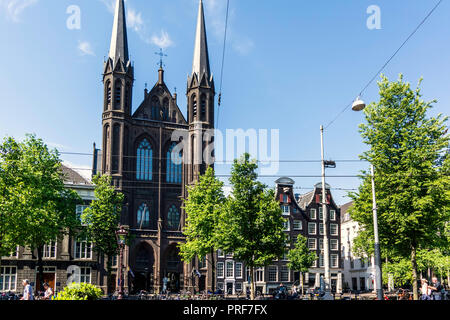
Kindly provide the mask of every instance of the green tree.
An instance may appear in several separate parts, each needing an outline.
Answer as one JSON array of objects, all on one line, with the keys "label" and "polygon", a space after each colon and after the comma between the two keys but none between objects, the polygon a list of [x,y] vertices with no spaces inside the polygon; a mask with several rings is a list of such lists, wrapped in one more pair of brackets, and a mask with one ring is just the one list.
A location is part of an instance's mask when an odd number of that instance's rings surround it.
[{"label": "green tree", "polygon": [[101,175],[99,174],[93,177],[93,182],[95,185],[95,200],[92,201],[89,207],[84,210],[81,219],[86,228],[87,237],[93,242],[95,250],[100,254],[104,254],[107,258],[107,273],[108,283],[110,283],[112,271],[112,257],[118,254],[118,243],[116,237],[116,231],[118,230],[124,197],[122,193],[116,191],[111,182],[111,177],[108,175]]},{"label": "green tree", "polygon": [[[359,156],[374,165],[379,225],[380,243],[382,248],[388,248],[390,256],[409,258],[411,264],[414,299],[418,299],[417,272],[417,251],[422,248],[428,249],[441,246],[447,246],[444,234],[445,223],[449,220],[449,194],[450,184],[449,175],[445,173],[445,151],[450,143],[445,124],[447,118],[440,115],[430,118],[427,114],[435,101],[426,102],[421,99],[420,83],[414,91],[409,84],[404,82],[401,74],[397,82],[390,82],[384,75],[379,83],[379,101],[371,104],[365,109],[366,123],[360,125],[360,131],[364,141],[371,149]],[[363,180],[358,192],[350,194],[355,203],[350,211],[353,219],[359,223],[365,231],[360,237],[373,238],[371,179],[369,172],[363,172]]]},{"label": "green tree", "polygon": [[250,270],[251,278],[251,298],[255,299],[255,285],[254,272],[256,267],[264,267],[283,256],[286,238],[283,225],[284,221],[279,204],[276,200],[274,190],[270,190],[263,184],[257,181],[257,165],[255,161],[250,161],[250,154],[246,154],[239,160],[235,160],[232,168],[230,181],[233,189],[232,194],[228,199],[219,222],[220,246],[224,251],[233,253],[235,259],[244,262]]},{"label": "green tree", "polygon": [[299,235],[294,249],[288,251],[288,267],[292,270],[299,271],[300,273],[301,291],[303,296],[304,287],[303,283],[303,273],[308,272],[309,268],[313,265],[315,260],[317,259],[316,254],[308,249],[307,242],[307,238],[301,235]]},{"label": "green tree", "polygon": [[215,277],[216,271],[215,254],[215,250],[219,249],[217,240],[218,234],[218,228],[220,217],[220,213],[225,203],[226,199],[223,193],[223,183],[215,177],[213,168],[209,167],[204,175],[200,176],[199,181],[193,186],[188,187],[188,197],[184,204],[184,208],[186,213],[186,223],[183,232],[186,237],[186,242],[179,244],[180,254],[183,261],[188,262],[192,261],[195,257],[206,258],[208,254],[210,255],[209,264],[210,262],[212,273],[212,291],[215,292]]},{"label": "green tree", "polygon": [[0,147],[1,153],[1,175],[0,216],[6,227],[2,229],[2,248],[6,244],[2,251],[14,249],[17,245],[37,250],[39,282],[43,282],[43,249],[46,244],[61,238],[64,234],[68,234],[79,227],[79,222],[76,216],[75,208],[79,198],[75,191],[65,188],[64,184],[59,155],[56,150],[50,151],[42,140],[33,135],[27,135],[25,141],[19,142],[10,137],[5,139]]}]

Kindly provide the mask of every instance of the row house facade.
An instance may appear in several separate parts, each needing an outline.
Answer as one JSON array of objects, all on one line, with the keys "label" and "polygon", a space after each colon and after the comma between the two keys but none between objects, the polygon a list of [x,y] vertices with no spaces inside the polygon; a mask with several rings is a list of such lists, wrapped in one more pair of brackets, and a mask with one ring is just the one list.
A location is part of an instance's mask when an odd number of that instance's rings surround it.
[{"label": "row house facade", "polygon": [[[286,176],[276,180],[276,193],[285,221],[284,225],[288,240],[286,247],[287,251],[294,248],[299,235],[306,237],[309,249],[316,253],[317,259],[309,271],[303,275],[305,288],[320,288],[320,277],[324,275],[323,260],[323,216],[321,203],[322,185],[317,183],[311,192],[301,195],[294,193],[294,181]],[[217,256],[217,287],[221,289],[228,294],[234,294],[245,293],[250,286],[250,272],[243,262],[234,260],[232,254],[218,251]],[[281,283],[290,288],[294,285],[299,286],[301,274],[294,270],[290,270],[287,265],[288,261],[286,253],[285,256],[265,267],[255,269],[254,277],[257,291],[266,294],[271,294]],[[330,243],[330,253],[331,287],[334,292],[342,292],[342,275],[343,271],[340,256],[340,209],[333,200],[329,185],[326,185],[327,203],[329,216],[328,235]]]},{"label": "row house facade", "polygon": [[[81,282],[92,283],[100,286],[106,291],[108,286],[104,282],[106,274],[103,265],[104,261],[102,261],[94,250],[92,243],[82,238],[75,236],[64,235],[60,239],[56,239],[44,246],[43,251],[44,279],[55,292],[61,291],[69,282]],[[20,293],[23,291],[22,280],[28,279],[35,290],[42,291],[41,285],[37,279],[37,250],[33,251],[25,247],[17,247],[16,251],[9,256],[1,258],[0,269],[0,292],[11,292]],[[75,190],[82,200],[76,207],[76,212],[79,217],[94,198],[94,186],[81,176],[70,168],[63,166],[62,169],[66,188]]]}]

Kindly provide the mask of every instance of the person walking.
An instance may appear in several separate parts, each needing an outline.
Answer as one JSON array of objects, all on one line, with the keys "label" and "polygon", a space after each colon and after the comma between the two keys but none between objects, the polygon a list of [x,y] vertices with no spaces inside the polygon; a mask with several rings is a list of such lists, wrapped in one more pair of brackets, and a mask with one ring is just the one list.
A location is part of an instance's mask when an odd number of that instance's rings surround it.
[{"label": "person walking", "polygon": [[431,289],[431,296],[432,300],[442,300],[442,289],[443,289],[441,284],[438,280],[437,277],[433,277],[432,280],[432,285],[429,286],[429,289]]},{"label": "person walking", "polygon": [[33,300],[33,292],[32,288],[28,279],[26,279],[22,281],[22,283],[24,287],[23,298],[22,296],[21,300]]},{"label": "person walking", "polygon": [[54,293],[52,289],[49,285],[48,283],[44,283],[43,288],[44,286],[45,291],[43,300],[51,300],[53,297]]}]

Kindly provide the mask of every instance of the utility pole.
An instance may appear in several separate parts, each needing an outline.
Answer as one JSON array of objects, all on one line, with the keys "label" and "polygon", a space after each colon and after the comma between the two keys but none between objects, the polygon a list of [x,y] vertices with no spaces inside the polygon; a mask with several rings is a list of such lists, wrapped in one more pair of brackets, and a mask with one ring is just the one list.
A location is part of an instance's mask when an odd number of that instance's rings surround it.
[{"label": "utility pole", "polygon": [[375,188],[374,171],[374,167],[375,166],[371,165],[371,175],[372,189],[373,211],[373,215],[374,237],[374,252],[375,272],[376,294],[378,300],[383,300],[382,278],[381,265],[380,245],[379,242],[378,227],[377,208],[376,201]]},{"label": "utility pole", "polygon": [[330,285],[330,269],[329,252],[328,229],[328,225],[327,227],[328,219],[327,204],[325,178],[325,171],[324,148],[324,130],[323,126],[320,127],[321,133],[321,146],[322,180],[322,199],[323,225],[324,234],[323,241],[324,267],[324,280],[325,294],[322,300],[334,300],[331,294]]}]

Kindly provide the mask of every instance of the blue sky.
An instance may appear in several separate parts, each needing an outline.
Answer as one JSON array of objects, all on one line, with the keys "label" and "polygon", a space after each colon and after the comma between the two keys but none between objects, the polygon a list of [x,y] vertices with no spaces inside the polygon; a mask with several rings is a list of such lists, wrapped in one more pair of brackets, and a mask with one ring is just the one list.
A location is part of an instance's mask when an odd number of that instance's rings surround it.
[{"label": "blue sky", "polygon": [[[344,1],[318,0],[314,1],[292,0],[231,0],[229,37],[227,47],[220,129],[255,128],[280,129],[280,159],[320,160],[320,125],[329,123],[359,92],[367,82],[425,16],[437,1],[411,0],[350,0]],[[35,133],[50,145],[67,152],[92,152],[92,142],[101,143],[102,70],[103,58],[108,52],[113,19],[111,0],[0,0],[0,36],[2,40],[0,88],[0,137],[9,135],[22,139],[26,133]],[[157,56],[153,53],[163,46],[167,54],[165,79],[169,88],[178,87],[180,109],[185,113],[186,103],[184,96],[187,76],[191,69],[198,0],[127,0],[130,54],[135,65],[134,110],[142,101],[145,82],[151,87],[157,80]],[[435,99],[439,101],[432,112],[450,114],[450,3],[445,1],[384,71],[393,80],[401,72],[414,86],[420,77],[424,77],[423,87],[424,99]],[[363,114],[346,111],[325,133],[326,157],[333,159],[356,159],[365,148],[356,128],[363,120]],[[204,0],[205,4],[211,61],[217,87],[219,83],[226,0]],[[320,175],[320,163],[281,164],[280,175]],[[367,9],[371,4],[381,7],[381,30],[369,30],[366,25]],[[353,175],[368,165],[364,163],[338,163],[338,168],[327,170],[331,175]],[[81,11],[81,30],[67,29],[67,7],[77,5]],[[358,178],[330,178],[326,181],[336,188],[357,188]],[[63,155],[63,159],[77,167],[90,167],[91,157]],[[311,188],[320,178],[294,178],[297,187]],[[374,82],[363,95],[364,101],[369,102],[377,100],[377,86]],[[333,190],[338,203],[346,202],[345,191]],[[218,173],[227,173],[229,167],[217,166]],[[264,178],[264,182],[273,186],[273,178]]]}]

